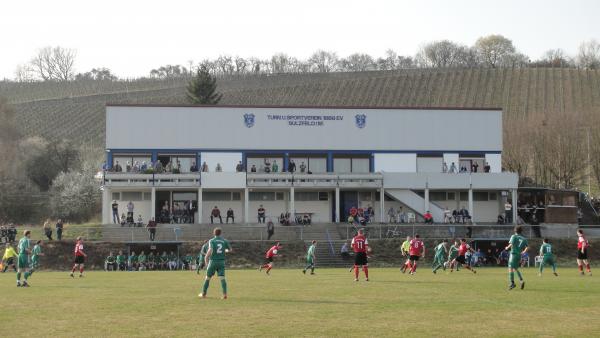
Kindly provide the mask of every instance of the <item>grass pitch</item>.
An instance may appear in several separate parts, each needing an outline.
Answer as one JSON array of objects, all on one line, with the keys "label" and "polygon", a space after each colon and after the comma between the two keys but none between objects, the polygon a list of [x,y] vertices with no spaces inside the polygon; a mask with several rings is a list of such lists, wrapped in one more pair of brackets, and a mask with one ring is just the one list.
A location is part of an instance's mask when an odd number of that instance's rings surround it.
[{"label": "grass pitch", "polygon": [[251,270],[228,270],[229,300],[222,300],[219,279],[213,279],[207,299],[198,299],[202,278],[193,272],[87,272],[84,278],[71,279],[66,272],[36,272],[30,280],[31,288],[15,288],[15,273],[0,274],[0,295],[3,305],[2,336],[157,336],[359,336],[363,337],[392,336],[474,337],[479,336],[600,336],[600,277],[580,277],[575,269],[559,269],[560,277],[554,277],[548,268],[540,279],[535,268],[523,269],[527,288],[507,291],[507,274],[505,269],[496,268],[480,269],[476,275],[464,270],[450,274],[441,271],[436,275],[422,265],[415,276],[400,273],[397,269],[370,269],[370,282],[355,282],[347,269],[317,269],[315,276],[303,275],[299,269],[275,269],[270,276]]}]

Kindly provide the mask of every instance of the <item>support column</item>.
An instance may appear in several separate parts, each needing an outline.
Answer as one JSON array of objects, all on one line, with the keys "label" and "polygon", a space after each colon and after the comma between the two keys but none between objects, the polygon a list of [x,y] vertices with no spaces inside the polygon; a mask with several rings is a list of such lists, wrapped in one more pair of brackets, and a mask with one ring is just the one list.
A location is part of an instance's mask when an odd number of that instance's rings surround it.
[{"label": "support column", "polygon": [[112,204],[109,198],[110,196],[110,190],[108,187],[104,186],[102,194],[102,224],[107,224],[112,223]]},{"label": "support column", "polygon": [[295,221],[295,188],[292,186],[290,189],[290,218]]},{"label": "support column", "polygon": [[327,155],[327,172],[329,173],[334,171],[333,168],[333,154],[332,152],[328,152]]},{"label": "support column", "polygon": [[335,190],[335,222],[338,223],[340,222],[340,191],[339,187],[336,187]]},{"label": "support column", "polygon": [[512,207],[513,225],[517,225],[517,219],[518,215],[517,210],[517,199],[518,197],[517,193],[517,189],[512,189],[512,204],[511,202]]},{"label": "support column", "polygon": [[244,223],[247,224],[249,223],[249,190],[250,189],[246,188],[244,190]]},{"label": "support column", "polygon": [[471,187],[468,191],[468,208],[469,214],[471,217],[472,223],[475,223],[474,219],[475,219],[473,204],[473,191]]},{"label": "support column", "polygon": [[199,187],[198,190],[197,195],[198,193],[197,200],[197,214],[196,223],[198,224],[202,224],[203,222],[202,216],[203,214],[203,188]]},{"label": "support column", "polygon": [[382,186],[380,190],[380,223],[385,223],[384,214],[385,216],[385,194],[383,186]]},{"label": "support column", "polygon": [[156,220],[156,189],[157,188],[153,187],[151,189],[151,211],[150,218],[155,218]]},{"label": "support column", "polygon": [[429,190],[429,189],[427,186],[424,191],[424,212],[428,211],[430,207]]}]

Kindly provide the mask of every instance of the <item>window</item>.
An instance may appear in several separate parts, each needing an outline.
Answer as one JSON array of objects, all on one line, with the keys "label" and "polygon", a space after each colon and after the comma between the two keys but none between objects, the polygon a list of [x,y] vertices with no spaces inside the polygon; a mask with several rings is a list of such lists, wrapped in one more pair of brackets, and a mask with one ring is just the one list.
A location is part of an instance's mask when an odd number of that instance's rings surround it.
[{"label": "window", "polygon": [[359,192],[359,201],[370,201],[372,200],[372,196],[371,192]]},{"label": "window", "polygon": [[447,200],[454,201],[456,200],[456,193],[452,192],[447,192]]},{"label": "window", "polygon": [[275,199],[278,200],[284,200],[285,193],[283,192],[276,192],[275,195]]},{"label": "window", "polygon": [[273,192],[250,192],[249,195],[249,200],[252,201],[274,201],[275,199],[275,193]]},{"label": "window", "polygon": [[143,200],[150,201],[151,199],[151,194],[152,196],[151,192],[144,192],[143,195]]},{"label": "window", "polygon": [[349,158],[334,158],[334,171],[338,173],[350,173],[351,171],[351,159]]},{"label": "window", "polygon": [[444,201],[447,199],[447,195],[446,192],[433,191],[430,191],[429,195],[429,199],[432,201]]},{"label": "window", "polygon": [[329,199],[329,194],[326,192],[319,192],[319,201],[328,201]]},{"label": "window", "polygon": [[460,201],[468,201],[468,192],[460,192]]},{"label": "window", "polygon": [[133,171],[133,167],[136,163],[141,167],[144,163],[149,167],[151,163],[151,156],[148,154],[124,155],[119,154],[115,154],[113,158],[113,168],[118,162],[121,167],[123,172],[127,172],[127,166],[129,165],[130,169],[129,172]]},{"label": "window", "polygon": [[240,201],[241,199],[241,193],[239,192],[232,192],[232,200],[235,201]]},{"label": "window", "polygon": [[356,173],[369,173],[370,171],[370,167],[369,165],[370,163],[368,158],[354,158],[352,159],[351,168],[351,172]]},{"label": "window", "polygon": [[497,199],[497,193],[495,192],[490,192],[489,195],[489,200],[492,201],[496,201]]},{"label": "window", "polygon": [[488,201],[488,192],[480,192],[476,191],[474,192],[473,193],[473,200],[476,201]]},{"label": "window", "polygon": [[232,193],[230,192],[203,192],[202,195],[203,201],[228,201],[232,200]]},{"label": "window", "polygon": [[142,192],[123,192],[121,194],[122,196],[122,200],[127,201],[141,201],[142,199]]},{"label": "window", "polygon": [[295,192],[295,200],[300,201],[317,201],[319,197],[318,192]]},{"label": "window", "polygon": [[308,166],[310,171],[313,173],[323,173],[327,172],[327,162],[326,158],[325,158],[311,157],[313,158],[309,158]]},{"label": "window", "polygon": [[121,200],[120,195],[120,193],[118,192],[113,192],[112,195],[112,199],[115,200]]}]

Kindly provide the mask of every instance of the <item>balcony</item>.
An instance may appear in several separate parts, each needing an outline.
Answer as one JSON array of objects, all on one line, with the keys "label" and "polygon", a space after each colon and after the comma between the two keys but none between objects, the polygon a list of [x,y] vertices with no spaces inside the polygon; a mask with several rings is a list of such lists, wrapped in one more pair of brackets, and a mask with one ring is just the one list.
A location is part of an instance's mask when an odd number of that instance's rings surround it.
[{"label": "balcony", "polygon": [[333,188],[337,187],[352,188],[380,188],[383,184],[383,177],[380,173],[360,174],[302,174],[280,173],[265,174],[247,173],[247,187],[272,188],[287,188],[292,187],[313,188]]},{"label": "balcony", "polygon": [[134,187],[198,187],[200,186],[200,173],[193,173],[173,174],[169,173],[153,174],[131,173],[124,173],[106,172],[104,176],[104,185],[110,187],[117,187],[121,188]]}]

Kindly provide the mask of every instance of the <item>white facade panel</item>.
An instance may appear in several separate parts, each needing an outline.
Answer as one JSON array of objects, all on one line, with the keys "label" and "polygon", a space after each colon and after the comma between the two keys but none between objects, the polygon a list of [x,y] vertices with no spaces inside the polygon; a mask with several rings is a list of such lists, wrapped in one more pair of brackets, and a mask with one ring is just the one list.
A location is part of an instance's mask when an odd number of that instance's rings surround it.
[{"label": "white facade panel", "polygon": [[[106,127],[106,148],[111,149],[183,149],[228,150],[244,149],[261,150],[281,150],[294,149],[317,150],[446,151],[452,152],[475,151],[500,152],[502,148],[502,112],[498,110],[407,109],[323,108],[247,107],[209,107],[117,106],[107,106]],[[469,133],[456,132],[464,129],[465,124],[469,126]]]},{"label": "white facade panel", "polygon": [[420,172],[434,173],[438,173],[442,171],[442,157],[418,157],[417,160],[417,171]]},{"label": "white facade panel", "polygon": [[495,173],[500,173],[502,170],[502,165],[501,154],[485,154],[485,160],[490,166],[490,172]]},{"label": "white facade panel", "polygon": [[374,155],[375,167],[375,172],[397,172],[412,173],[416,172],[417,166],[417,157],[415,153],[401,154],[397,154],[377,153]]}]

